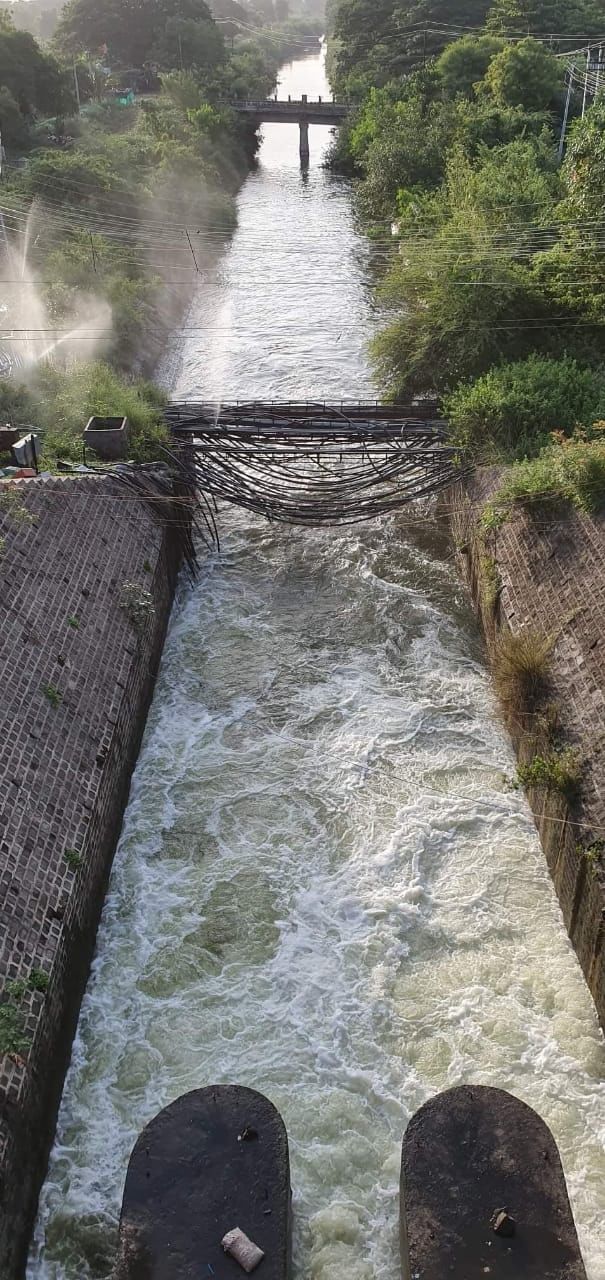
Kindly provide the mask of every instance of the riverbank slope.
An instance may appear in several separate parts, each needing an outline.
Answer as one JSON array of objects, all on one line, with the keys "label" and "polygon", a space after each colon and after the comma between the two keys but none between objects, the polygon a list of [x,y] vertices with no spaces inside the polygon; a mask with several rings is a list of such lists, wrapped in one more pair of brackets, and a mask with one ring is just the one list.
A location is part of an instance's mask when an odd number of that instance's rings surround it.
[{"label": "riverbank slope", "polygon": [[0,590],[5,606],[2,653],[0,817],[1,833],[0,1054],[0,1254],[3,1280],[22,1277],[40,1186],[43,1178],[111,865],[158,666],[178,571],[178,549],[171,521],[160,524],[146,507],[111,478],[33,480],[13,487],[14,503],[0,514],[3,550],[0,560]]},{"label": "riverbank slope", "polygon": [[[501,471],[481,470],[449,499],[458,562],[469,587],[485,633],[503,711],[520,763],[519,777],[526,789],[570,937],[605,1029],[605,656],[602,639],[605,622],[605,514],[591,515],[565,507],[515,505],[505,522],[490,533],[480,523],[481,512],[499,487]],[[506,636],[528,640],[526,652],[513,657]],[[540,660],[539,689],[525,678],[533,661],[535,678]],[[569,760],[573,776],[565,777],[555,766],[563,759]],[[525,662],[526,671],[510,669],[516,663]]]}]

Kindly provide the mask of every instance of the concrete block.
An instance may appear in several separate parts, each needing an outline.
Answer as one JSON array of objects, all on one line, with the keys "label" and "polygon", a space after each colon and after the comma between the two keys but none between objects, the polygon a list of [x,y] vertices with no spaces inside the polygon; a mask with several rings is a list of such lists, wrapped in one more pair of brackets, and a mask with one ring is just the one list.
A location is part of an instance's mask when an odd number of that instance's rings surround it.
[{"label": "concrete block", "polygon": [[444,1093],[429,1101],[412,1119],[404,1136],[401,1175],[401,1249],[404,1280],[517,1280],[587,1280],[558,1151],[548,1126],[526,1105],[502,1090],[468,1085]]},{"label": "concrete block", "polygon": [[128,453],[130,434],[130,426],[128,418],[92,416],[89,420],[84,432],[84,442],[86,446],[94,450],[100,458],[108,461],[125,458]]},{"label": "concrete block", "polygon": [[245,1273],[235,1258],[224,1253],[223,1239],[238,1228],[265,1254],[257,1270],[263,1280],[288,1280],[291,1258],[291,1198],[288,1141],[282,1118],[270,1102],[255,1091],[239,1086],[214,1086],[188,1093],[164,1110],[147,1126],[136,1143],[129,1164],[122,1205],[119,1258],[113,1280],[200,1280],[204,1277],[241,1278]]}]

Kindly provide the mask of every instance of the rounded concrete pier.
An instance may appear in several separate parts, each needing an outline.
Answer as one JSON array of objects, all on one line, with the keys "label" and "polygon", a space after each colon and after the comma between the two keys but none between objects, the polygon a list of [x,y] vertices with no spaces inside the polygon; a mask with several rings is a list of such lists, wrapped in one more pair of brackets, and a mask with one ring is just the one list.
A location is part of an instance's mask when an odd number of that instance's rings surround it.
[{"label": "rounded concrete pier", "polygon": [[527,1105],[501,1090],[476,1086],[453,1089],[431,1100],[412,1119],[404,1136],[401,1175],[401,1247],[404,1280],[518,1280],[587,1280],[558,1151],[548,1127]]},{"label": "rounded concrete pier", "polygon": [[138,1139],[129,1162],[122,1207],[119,1256],[113,1280],[203,1280],[215,1276],[225,1280],[246,1275],[240,1264],[224,1252],[221,1242],[230,1231],[239,1228],[265,1253],[257,1272],[265,1280],[288,1280],[291,1254],[291,1197],[287,1135],[280,1115],[266,1097],[240,1086],[216,1086],[192,1092],[178,1099],[149,1124]]}]

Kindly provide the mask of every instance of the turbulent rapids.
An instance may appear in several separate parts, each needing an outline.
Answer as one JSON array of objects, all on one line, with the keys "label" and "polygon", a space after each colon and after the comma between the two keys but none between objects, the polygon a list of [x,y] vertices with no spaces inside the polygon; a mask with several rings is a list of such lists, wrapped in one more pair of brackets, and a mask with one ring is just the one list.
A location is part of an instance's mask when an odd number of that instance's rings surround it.
[{"label": "turbulent rapids", "polygon": [[[399,1143],[406,1121],[424,1100],[450,1084],[470,1081],[502,1086],[534,1106],[551,1127],[561,1150],[590,1280],[605,1276],[602,1224],[605,1207],[603,1045],[593,1006],[567,936],[525,799],[510,786],[515,760],[498,720],[477,632],[439,520],[416,510],[345,529],[280,527],[234,508],[221,514],[221,554],[202,552],[200,578],[177,602],[116,860],[67,1084],[29,1267],[29,1280],[105,1280],[110,1274],[127,1157],[138,1132],[170,1099],[208,1082],[236,1082],[263,1090],[282,1112],[291,1141],[296,1280],[397,1280]],[[314,163],[325,135],[311,136],[312,166],[307,176],[295,168],[296,140],[281,125],[267,126],[260,164],[241,192],[238,230],[228,253],[191,303],[190,335],[167,354],[166,374],[179,400],[292,399],[369,399],[372,394],[363,352],[374,325],[366,288],[373,253],[354,228],[349,187]],[[322,63],[313,59],[289,68],[280,92],[326,94]]]}]

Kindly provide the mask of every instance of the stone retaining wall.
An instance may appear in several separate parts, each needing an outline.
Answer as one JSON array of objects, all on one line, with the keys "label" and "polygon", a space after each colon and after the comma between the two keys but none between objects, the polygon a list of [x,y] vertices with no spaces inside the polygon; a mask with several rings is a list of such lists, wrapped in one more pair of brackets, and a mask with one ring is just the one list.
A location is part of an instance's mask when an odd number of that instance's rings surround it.
[{"label": "stone retaining wall", "polygon": [[[23,1022],[25,1046],[18,1054],[0,1056],[0,1274],[3,1280],[21,1280],[40,1186],[44,1175],[106,887],[161,652],[177,576],[178,551],[170,523],[160,524],[148,508],[110,477],[35,480],[18,485],[19,507],[0,512],[0,595],[2,621],[0,647],[0,1000],[15,981],[45,986],[37,971],[48,975],[48,988],[10,995],[10,1002]],[[138,632],[121,602],[124,585],[134,582],[153,597],[154,611]]]},{"label": "stone retaining wall", "polygon": [[[503,626],[515,633],[526,627],[554,639],[549,697],[557,709],[563,737],[577,750],[581,765],[581,798],[571,813],[562,795],[536,788],[529,790],[529,798],[569,933],[605,1029],[605,858],[586,855],[605,835],[605,520],[570,510],[532,512],[517,506],[503,527],[483,540],[476,525],[482,509],[497,486],[498,472],[483,471],[457,489],[451,502],[452,527],[460,559],[490,648]],[[536,752],[536,735],[521,726],[509,725],[520,760],[525,764]],[[492,601],[485,602],[485,557],[490,563]]]}]

